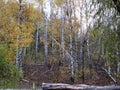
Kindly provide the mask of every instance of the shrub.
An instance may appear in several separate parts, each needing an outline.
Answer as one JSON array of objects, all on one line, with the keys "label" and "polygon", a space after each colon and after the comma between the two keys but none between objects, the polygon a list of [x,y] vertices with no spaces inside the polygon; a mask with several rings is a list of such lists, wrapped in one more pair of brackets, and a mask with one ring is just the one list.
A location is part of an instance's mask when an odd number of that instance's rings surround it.
[{"label": "shrub", "polygon": [[0,43],[0,88],[5,88],[10,87],[8,88],[13,87],[15,87],[17,83],[19,80],[20,76],[20,72],[18,68],[17,69],[16,65],[14,65],[12,61],[8,60],[10,59],[8,58],[7,57],[5,45],[1,45]]}]

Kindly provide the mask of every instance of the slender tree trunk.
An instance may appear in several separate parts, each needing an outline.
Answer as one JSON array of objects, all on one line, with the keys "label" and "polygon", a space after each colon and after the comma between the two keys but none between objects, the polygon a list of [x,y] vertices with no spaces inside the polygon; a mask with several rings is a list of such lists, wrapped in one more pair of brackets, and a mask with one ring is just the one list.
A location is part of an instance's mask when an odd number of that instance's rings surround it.
[{"label": "slender tree trunk", "polygon": [[[101,40],[99,36],[98,43],[98,64],[100,61],[100,52],[101,48],[100,43]],[[100,32],[99,28],[98,31],[99,32]]]},{"label": "slender tree trunk", "polygon": [[44,44],[45,56],[45,64],[48,65],[48,48],[47,35],[47,23],[48,23],[46,18],[45,22],[44,31]]},{"label": "slender tree trunk", "polygon": [[[19,50],[17,45],[16,51],[16,64],[19,68]],[[17,37],[17,43],[18,45],[18,35]]]},{"label": "slender tree trunk", "polygon": [[[53,37],[53,29],[54,31],[53,24],[53,0],[50,0],[50,13],[51,25],[51,34]],[[52,37],[52,55],[54,50],[53,49],[54,45],[54,41]]]},{"label": "slender tree trunk", "polygon": [[[70,42],[69,46],[70,48],[69,49],[71,57],[73,54],[73,50],[72,52],[73,45],[72,32],[73,27],[72,26],[72,20],[71,20],[73,8],[72,10],[72,2],[73,1],[69,0],[66,5],[67,5],[67,11],[68,15],[67,15],[69,19],[69,26],[70,24],[69,28],[70,32],[69,38]],[[74,67],[74,63],[75,61],[71,59],[70,59],[71,73],[71,82],[74,83],[74,69],[75,71]]]},{"label": "slender tree trunk", "polygon": [[[74,82],[74,60],[71,59],[71,81]],[[73,55],[72,48],[72,36],[70,34],[70,55],[72,56]]]},{"label": "slender tree trunk", "polygon": [[38,52],[38,44],[39,32],[39,27],[40,29],[39,25],[39,21],[37,24],[36,34],[35,37],[36,35],[35,44],[35,50],[37,54]]},{"label": "slender tree trunk", "polygon": [[82,52],[82,82],[83,84],[85,80],[84,77],[85,77],[84,74],[84,44],[83,42],[82,49],[83,49]]},{"label": "slender tree trunk", "polygon": [[[120,58],[119,53],[118,45],[119,45],[117,42],[116,49],[116,53],[118,57],[117,59],[119,59]],[[116,61],[118,62],[117,67],[117,72],[119,75],[120,71],[120,61]]]},{"label": "slender tree trunk", "polygon": [[108,72],[110,75],[111,72],[110,61],[108,61]]},{"label": "slender tree trunk", "polygon": [[45,61],[45,65],[48,66],[48,62],[49,64],[48,59],[48,40],[47,42],[48,38],[47,36],[48,36],[47,26],[48,26],[47,14],[46,16],[44,9],[43,10],[43,5],[41,9],[42,9],[41,12],[42,10],[42,14],[43,18],[42,16],[43,21],[41,22],[43,22],[44,36],[44,49]]},{"label": "slender tree trunk", "polygon": [[22,48],[20,48],[19,51],[19,66],[22,71],[22,63],[23,65],[22,56]]},{"label": "slender tree trunk", "polygon": [[25,45],[23,53],[25,54],[23,55],[25,58],[27,51],[27,49]]},{"label": "slender tree trunk", "polygon": [[21,71],[22,69],[22,48],[20,47],[21,48],[17,48],[16,55],[16,64]]},{"label": "slender tree trunk", "polygon": [[[78,32],[79,34],[78,27],[77,25],[74,25],[74,29],[76,29],[74,36],[76,37],[74,37],[75,43],[75,53],[76,51],[75,56],[76,62],[79,58],[79,54],[78,41],[78,34],[79,36]],[[73,15],[74,19],[74,23],[78,23],[76,19],[77,18],[76,13],[76,1],[73,1],[73,9],[74,17]]]},{"label": "slender tree trunk", "polygon": [[76,32],[75,35],[75,46],[76,56],[76,60],[78,60],[78,32]]},{"label": "slender tree trunk", "polygon": [[[81,70],[82,66],[80,65],[82,65],[82,61],[83,51],[82,44],[83,46],[83,33],[84,35],[82,27],[81,25],[80,29],[80,38],[79,36],[80,40],[79,45],[80,49],[79,56],[80,54],[80,58],[78,62],[78,70]],[[83,15],[82,17],[83,13],[82,15],[83,5],[83,1],[81,0],[79,1],[79,5],[80,9],[79,7],[80,11],[80,26],[81,24],[82,26]]]},{"label": "slender tree trunk", "polygon": [[[45,20],[43,21],[44,23],[43,22],[44,28],[44,48],[45,60],[45,65],[48,65],[48,45],[47,38],[48,40],[47,36],[48,32],[47,34],[47,26],[48,24],[47,17],[42,18]],[[44,15],[45,15],[45,14],[44,13]]]},{"label": "slender tree trunk", "polygon": [[[18,67],[22,70],[22,48],[23,47],[19,46],[19,42],[21,41],[20,37],[21,38],[19,34],[17,37],[17,42],[18,44],[16,52],[16,63]],[[22,29],[21,25],[22,21],[20,20],[22,20],[22,16],[21,15],[23,10],[22,5],[22,0],[19,0],[19,4],[18,17],[18,29],[20,32],[21,35],[21,29]]]},{"label": "slender tree trunk", "polygon": [[[89,33],[87,31],[87,49],[88,59],[88,63],[90,71],[91,74],[92,62],[90,58],[90,52],[89,39]],[[89,11],[88,13],[89,9],[87,0],[85,0],[86,7],[85,5],[86,9],[86,14],[85,12],[86,16],[86,26],[87,30],[91,29],[89,27],[88,17],[89,19]]]},{"label": "slender tree trunk", "polygon": [[102,56],[104,56],[104,44],[102,42]]},{"label": "slender tree trunk", "polygon": [[117,72],[119,75],[120,71],[120,62],[118,62],[117,68]]},{"label": "slender tree trunk", "polygon": [[38,47],[39,35],[39,28],[40,28],[39,24],[40,24],[38,20],[37,25],[35,37],[35,59],[34,63],[38,62],[37,61],[37,59]]},{"label": "slender tree trunk", "polygon": [[107,70],[110,75],[111,70],[110,63],[108,55],[108,50],[106,53],[108,58],[106,59],[108,59],[107,62],[107,67],[108,65]]},{"label": "slender tree trunk", "polygon": [[87,46],[88,58],[89,67],[91,70],[92,66],[92,65],[90,57],[90,49],[89,42],[89,38],[88,36],[87,42]]},{"label": "slender tree trunk", "polygon": [[47,43],[48,45],[47,38],[47,23],[48,25],[47,16],[45,13],[45,12],[43,8],[43,4],[41,9],[42,13],[42,21],[44,33],[44,54],[45,58],[44,56],[45,62],[46,67],[48,64],[48,46]]},{"label": "slender tree trunk", "polygon": [[[64,19],[63,8],[61,11],[62,16],[61,14],[61,46],[63,47],[62,52],[62,56],[64,59],[64,47],[65,49],[64,42],[64,23],[65,23]],[[61,8],[62,8],[62,7],[61,6]]]},{"label": "slender tree trunk", "polygon": [[80,60],[78,62],[78,70],[81,70],[82,65],[81,67],[82,63],[81,65],[83,54],[83,46],[82,48],[83,42],[82,38],[81,36],[80,43]]},{"label": "slender tree trunk", "polygon": [[[102,66],[104,67],[105,66],[105,60],[104,60],[104,44],[103,41],[101,42],[102,45],[101,45],[101,49],[103,50],[101,51],[102,52]],[[101,39],[102,40],[102,39]],[[99,52],[100,53],[100,52]]]}]

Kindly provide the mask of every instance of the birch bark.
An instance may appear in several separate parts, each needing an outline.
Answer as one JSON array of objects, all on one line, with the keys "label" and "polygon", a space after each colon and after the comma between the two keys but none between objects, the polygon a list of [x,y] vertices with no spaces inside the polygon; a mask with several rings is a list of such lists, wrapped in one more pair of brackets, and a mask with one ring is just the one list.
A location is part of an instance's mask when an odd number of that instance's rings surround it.
[{"label": "birch bark", "polygon": [[47,43],[48,38],[47,35],[48,37],[47,25],[48,27],[48,22],[47,17],[44,10],[43,11],[43,7],[42,5],[42,10],[43,18],[43,22],[44,36],[44,47],[45,61],[45,65],[47,66],[49,62],[48,61],[48,41]]}]

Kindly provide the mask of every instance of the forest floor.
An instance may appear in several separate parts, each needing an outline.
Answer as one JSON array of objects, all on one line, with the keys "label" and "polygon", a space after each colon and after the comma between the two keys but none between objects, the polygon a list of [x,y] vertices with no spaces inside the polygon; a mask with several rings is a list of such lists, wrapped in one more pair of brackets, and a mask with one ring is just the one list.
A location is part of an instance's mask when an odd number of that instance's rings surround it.
[{"label": "forest floor", "polygon": [[[23,68],[23,79],[21,81],[22,86],[25,87],[32,87],[33,83],[38,87],[41,87],[42,83],[64,83],[73,84],[70,79],[70,71],[69,66],[58,66],[60,67],[53,65],[55,66],[52,66],[48,69],[47,67],[43,65],[29,64],[25,64]],[[95,85],[103,86],[108,85],[114,85],[114,83],[106,74],[101,71],[95,70],[97,69],[93,69],[92,68],[91,73],[86,69],[84,73],[85,73],[84,78],[84,83],[82,80],[82,73],[81,73],[77,71],[76,72],[75,77],[74,84],[80,84]],[[118,83],[119,84],[120,86],[120,83]]]}]

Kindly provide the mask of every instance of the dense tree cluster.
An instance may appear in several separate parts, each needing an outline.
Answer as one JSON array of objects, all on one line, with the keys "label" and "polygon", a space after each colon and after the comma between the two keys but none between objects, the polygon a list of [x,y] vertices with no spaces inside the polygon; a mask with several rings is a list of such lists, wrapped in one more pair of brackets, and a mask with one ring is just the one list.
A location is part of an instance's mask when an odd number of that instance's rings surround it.
[{"label": "dense tree cluster", "polygon": [[[119,82],[120,76],[119,78],[120,72],[120,40],[119,42],[120,34],[120,29],[119,31],[120,23],[119,19],[120,7],[120,0],[105,0],[107,1],[101,0],[51,0],[47,1],[43,0],[36,0],[38,6],[34,8],[34,4],[29,3],[25,0],[11,0],[3,1],[5,0],[0,0],[0,44],[5,45],[6,54],[7,60],[15,64],[21,71],[25,64],[44,64],[48,69],[52,69],[52,66],[56,65],[58,67],[62,67],[66,66],[70,72],[71,83],[74,83],[75,79],[81,77],[84,84],[85,79],[84,79],[86,72],[92,73],[92,69],[96,69],[105,71],[108,75],[115,83]],[[2,57],[0,54],[0,62],[2,62]]]}]

